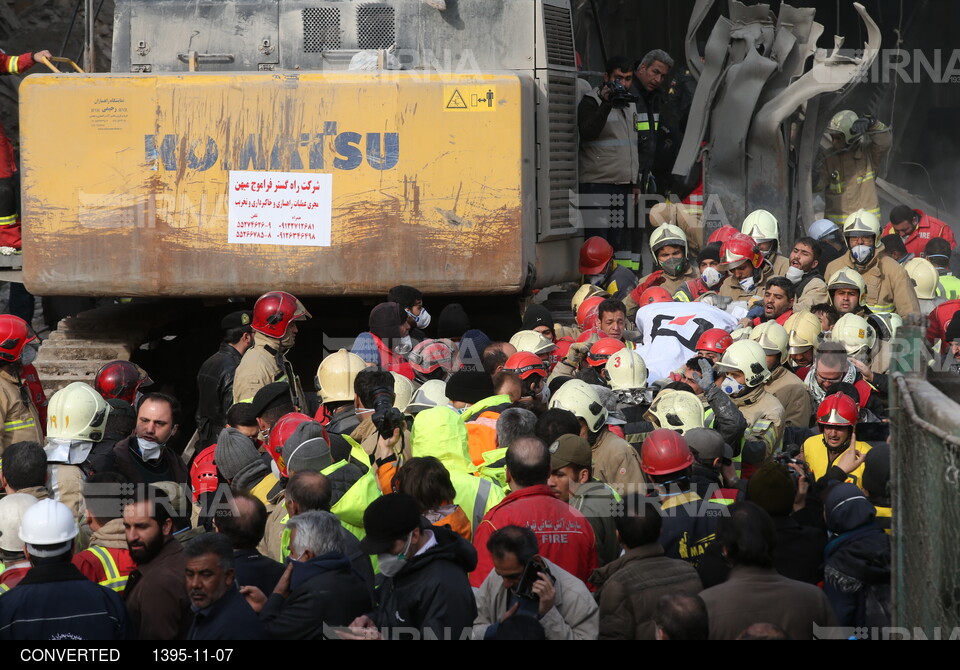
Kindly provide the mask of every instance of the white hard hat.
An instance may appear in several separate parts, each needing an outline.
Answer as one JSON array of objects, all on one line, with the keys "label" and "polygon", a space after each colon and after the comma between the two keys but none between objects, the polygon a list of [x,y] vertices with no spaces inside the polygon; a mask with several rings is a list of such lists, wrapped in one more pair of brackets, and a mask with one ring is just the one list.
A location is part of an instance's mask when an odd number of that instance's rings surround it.
[{"label": "white hard hat", "polygon": [[610,388],[614,390],[626,390],[643,388],[646,384],[648,373],[644,360],[635,350],[624,348],[610,356],[605,365],[605,370],[610,383]]},{"label": "white hard hat", "polygon": [[780,363],[785,364],[789,358],[788,352],[789,342],[789,337],[786,329],[774,320],[771,320],[754,327],[750,333],[749,338],[761,345],[767,355],[774,355],[779,353],[780,357]]},{"label": "white hard hat", "polygon": [[340,350],[326,357],[318,367],[315,379],[316,386],[323,403],[353,401],[355,397],[354,382],[358,373],[366,367],[365,361],[359,356],[343,349]]},{"label": "white hard hat", "polygon": [[829,219],[821,219],[812,223],[808,228],[808,236],[816,240],[820,240],[834,233],[839,233],[840,229],[838,225]]},{"label": "white hard hat", "polygon": [[[78,535],[78,528],[72,512],[65,504],[50,499],[44,499],[31,506],[24,512],[20,526],[19,537],[28,547],[28,551],[35,556],[46,557],[59,555],[70,549],[73,539]],[[57,546],[67,544],[64,548]]]},{"label": "white hard hat", "polygon": [[395,399],[393,407],[402,411],[408,406],[412,398],[414,390],[412,382],[406,377],[396,372],[392,371],[390,373],[394,379],[394,389]]},{"label": "white hard hat", "polygon": [[437,379],[433,379],[425,382],[413,395],[411,400],[406,407],[404,412],[405,414],[414,415],[424,410],[434,407],[448,405],[449,401],[445,394],[445,382]]},{"label": "white hard hat", "polygon": [[99,442],[103,439],[104,431],[110,411],[110,407],[99,393],[92,387],[82,382],[74,382],[54,393],[50,400],[47,411],[47,427],[46,436],[50,438],[90,442]]},{"label": "white hard hat", "polygon": [[715,364],[716,369],[723,372],[738,371],[745,376],[745,385],[752,388],[760,385],[768,380],[770,376],[770,372],[766,365],[766,355],[763,348],[757,342],[748,339],[735,342],[727,348],[720,361]]},{"label": "white hard hat", "polygon": [[692,429],[704,427],[704,411],[703,406],[695,394],[676,390],[663,390],[654,400],[649,409],[650,420],[658,428],[667,428],[683,434]]},{"label": "white hard hat", "polygon": [[808,311],[795,312],[785,323],[784,327],[788,334],[788,353],[794,355],[805,353],[809,349],[818,346],[823,340],[822,324],[818,316]]},{"label": "white hard hat", "polygon": [[590,432],[597,433],[606,424],[608,413],[595,390],[587,383],[578,379],[573,379],[563,384],[557,392],[551,398],[549,402],[549,409],[557,408],[568,410],[579,418],[584,420]]},{"label": "white hard hat", "polygon": [[845,220],[843,228],[843,233],[844,237],[857,236],[874,236],[875,242],[879,242],[880,230],[880,222],[876,215],[868,210],[864,209],[860,209],[849,215]]},{"label": "white hard hat", "polygon": [[742,223],[741,232],[752,237],[755,241],[759,243],[779,240],[779,225],[775,216],[767,210],[759,209],[752,212],[746,217]]},{"label": "white hard hat", "polygon": [[848,354],[852,356],[866,350],[872,349],[876,342],[876,331],[863,317],[850,313],[842,316],[834,326],[831,332],[831,340],[843,344]]},{"label": "white hard hat", "polygon": [[556,349],[556,345],[539,332],[531,330],[523,330],[514,334],[510,339],[509,343],[515,347],[518,352],[528,352],[540,356]]},{"label": "white hard hat", "polygon": [[933,300],[942,296],[942,289],[940,285],[940,276],[935,266],[928,259],[916,257],[904,264],[904,269],[912,280],[918,298],[922,300]]}]

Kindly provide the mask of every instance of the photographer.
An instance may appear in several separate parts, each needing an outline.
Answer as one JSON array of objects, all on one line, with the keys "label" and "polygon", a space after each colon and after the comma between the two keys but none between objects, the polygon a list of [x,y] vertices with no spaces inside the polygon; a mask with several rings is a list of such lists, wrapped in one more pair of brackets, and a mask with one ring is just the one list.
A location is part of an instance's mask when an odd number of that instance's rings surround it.
[{"label": "photographer", "polygon": [[639,253],[635,265],[631,264],[631,236],[624,228],[632,225],[633,194],[639,172],[638,145],[635,121],[636,114],[635,97],[629,93],[633,80],[633,72],[627,59],[622,57],[614,57],[607,62],[603,85],[584,94],[578,107],[580,195],[585,196],[609,196],[585,198],[581,201],[586,236],[599,235],[608,241],[614,249],[614,258],[622,266],[639,272]]},{"label": "photographer", "polygon": [[410,457],[410,434],[405,425],[400,412],[392,412],[394,399],[394,378],[390,372],[373,368],[365,368],[358,373],[354,382],[356,415],[361,419],[360,423],[351,435],[352,439],[359,443],[368,455],[374,455],[378,445],[378,440],[381,436],[385,438],[394,435],[394,429],[402,428],[402,434],[393,446],[395,454],[401,463]]},{"label": "photographer", "polygon": [[494,639],[499,625],[515,615],[539,618],[548,640],[598,639],[599,610],[586,586],[578,579],[558,566],[539,555],[536,536],[530,529],[512,525],[493,532],[486,545],[493,559],[494,567],[476,592],[478,614],[473,627],[473,640]]}]

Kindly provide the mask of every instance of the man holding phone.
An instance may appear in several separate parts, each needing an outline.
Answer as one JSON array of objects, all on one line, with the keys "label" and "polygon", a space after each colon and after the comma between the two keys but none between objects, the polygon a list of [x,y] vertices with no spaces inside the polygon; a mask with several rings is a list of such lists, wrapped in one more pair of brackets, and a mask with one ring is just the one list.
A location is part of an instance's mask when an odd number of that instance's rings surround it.
[{"label": "man holding phone", "polygon": [[494,568],[488,575],[477,592],[478,615],[474,623],[472,636],[474,640],[494,639],[501,623],[514,616],[526,616],[538,619],[544,630],[547,640],[596,640],[599,632],[599,610],[588,589],[581,581],[555,564],[540,556],[536,536],[530,529],[517,526],[507,526],[491,534],[486,546],[493,559]]}]

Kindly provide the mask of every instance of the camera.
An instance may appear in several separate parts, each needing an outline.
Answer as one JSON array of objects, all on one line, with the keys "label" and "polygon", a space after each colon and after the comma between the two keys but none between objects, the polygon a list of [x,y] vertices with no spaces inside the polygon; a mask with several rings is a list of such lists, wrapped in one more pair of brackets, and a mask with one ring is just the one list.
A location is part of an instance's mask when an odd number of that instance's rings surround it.
[{"label": "camera", "polygon": [[385,439],[391,438],[395,429],[403,430],[405,426],[405,420],[402,412],[398,409],[393,407],[394,393],[386,387],[378,387],[372,390],[374,412],[372,416],[372,420],[378,431],[379,435]]},{"label": "camera", "polygon": [[638,97],[629,93],[623,83],[617,80],[611,80],[604,83],[604,89],[610,89],[610,94],[609,101],[611,105],[617,108],[622,108],[638,101]]},{"label": "camera", "polygon": [[[787,445],[782,452],[775,455],[774,460],[777,464],[786,467],[788,472],[792,479],[795,490],[798,488],[801,478],[805,479],[811,487],[815,482],[813,475],[805,461],[797,458],[802,448],[797,445]],[[804,474],[802,475],[794,469],[786,466],[791,464],[795,464],[800,466]]]}]

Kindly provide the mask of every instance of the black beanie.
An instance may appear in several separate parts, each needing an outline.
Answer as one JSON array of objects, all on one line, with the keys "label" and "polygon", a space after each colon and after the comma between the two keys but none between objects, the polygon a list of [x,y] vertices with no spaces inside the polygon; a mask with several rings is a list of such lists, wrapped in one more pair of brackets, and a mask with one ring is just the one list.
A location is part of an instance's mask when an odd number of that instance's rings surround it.
[{"label": "black beanie", "polygon": [[791,477],[786,467],[771,461],[764,464],[754,473],[747,483],[746,499],[758,505],[772,516],[786,516],[791,513],[795,497],[796,489]]},{"label": "black beanie", "polygon": [[452,303],[444,308],[439,315],[437,335],[438,338],[459,339],[471,328],[470,321],[463,307],[458,303]]},{"label": "black beanie", "polygon": [[531,304],[526,310],[523,317],[522,326],[522,330],[533,330],[537,327],[546,326],[553,330],[554,323],[550,311],[542,305],[535,304]]},{"label": "black beanie", "polygon": [[449,400],[474,404],[484,399],[494,395],[492,379],[485,371],[461,371],[455,373],[446,383],[445,394]]},{"label": "black beanie", "polygon": [[715,262],[719,263],[721,258],[720,250],[722,246],[718,243],[711,243],[702,248],[697,257],[698,264],[702,263],[707,260],[712,260]]}]

